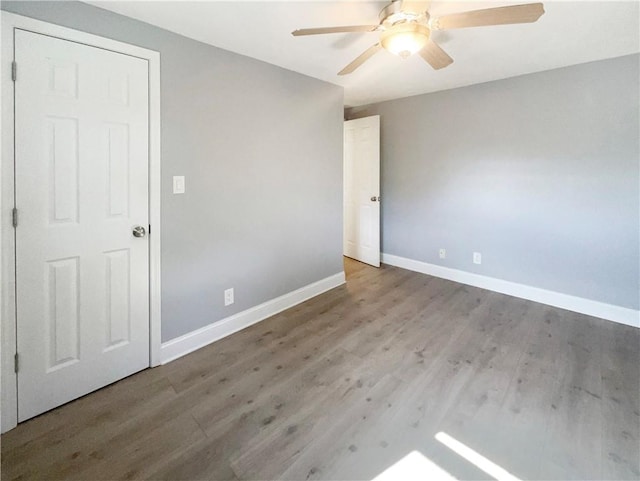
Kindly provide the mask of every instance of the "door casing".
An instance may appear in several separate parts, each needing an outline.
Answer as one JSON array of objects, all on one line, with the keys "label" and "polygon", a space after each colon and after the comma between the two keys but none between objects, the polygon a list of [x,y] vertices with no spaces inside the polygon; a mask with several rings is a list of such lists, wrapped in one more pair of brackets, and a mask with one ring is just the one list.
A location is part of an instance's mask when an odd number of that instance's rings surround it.
[{"label": "door casing", "polygon": [[[149,237],[149,247],[150,367],[160,365],[161,333],[161,259],[160,254],[161,226],[160,222],[161,170],[160,131],[160,53],[154,51],[7,12],[1,12],[2,32],[2,44],[0,73],[2,77],[1,88],[2,144],[0,159],[0,280],[1,287],[0,298],[1,331],[0,354],[2,382],[1,415],[1,429],[3,433],[17,426],[17,376],[14,370],[14,358],[16,351],[15,247],[14,229],[12,223],[12,212],[14,205],[14,85],[12,81],[12,64],[14,57],[14,30],[21,29],[145,59],[149,61],[149,215],[151,230]],[[18,82],[20,73],[18,64],[17,77]]]}]

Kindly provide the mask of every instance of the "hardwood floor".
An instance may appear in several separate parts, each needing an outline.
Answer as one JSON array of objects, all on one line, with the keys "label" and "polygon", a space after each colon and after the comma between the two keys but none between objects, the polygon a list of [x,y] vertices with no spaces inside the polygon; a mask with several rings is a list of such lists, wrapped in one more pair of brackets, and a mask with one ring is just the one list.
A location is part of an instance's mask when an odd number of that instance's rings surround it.
[{"label": "hardwood floor", "polygon": [[[147,370],[18,426],[1,438],[2,480],[53,479],[209,479],[372,479],[390,467],[394,471],[419,458],[420,469],[444,470],[457,479],[639,479],[640,471],[640,330],[385,265],[377,269],[346,259],[347,284],[165,366]],[[474,450],[488,462],[469,461],[455,440]],[[392,471],[390,479],[407,479],[407,475]],[[421,471],[423,479],[436,479],[434,472]]]}]

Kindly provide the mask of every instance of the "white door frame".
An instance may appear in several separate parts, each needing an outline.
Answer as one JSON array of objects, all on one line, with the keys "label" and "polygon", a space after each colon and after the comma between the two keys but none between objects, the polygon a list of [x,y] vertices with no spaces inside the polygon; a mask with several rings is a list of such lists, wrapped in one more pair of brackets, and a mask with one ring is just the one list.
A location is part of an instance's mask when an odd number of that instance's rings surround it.
[{"label": "white door frame", "polygon": [[[0,292],[1,338],[0,346],[1,374],[1,429],[4,433],[17,425],[17,377],[14,371],[14,356],[16,352],[15,258],[15,240],[12,222],[12,211],[14,203],[14,85],[12,81],[12,62],[14,58],[14,29],[21,29],[141,58],[149,61],[149,221],[152,229],[149,236],[150,294],[150,367],[161,365],[161,257],[160,242],[161,238],[160,221],[161,178],[160,123],[160,56],[158,52],[7,12],[1,12],[2,49],[1,54],[1,100],[2,144],[0,162],[0,281],[2,287]],[[18,64],[17,78],[19,82],[20,73]]]}]

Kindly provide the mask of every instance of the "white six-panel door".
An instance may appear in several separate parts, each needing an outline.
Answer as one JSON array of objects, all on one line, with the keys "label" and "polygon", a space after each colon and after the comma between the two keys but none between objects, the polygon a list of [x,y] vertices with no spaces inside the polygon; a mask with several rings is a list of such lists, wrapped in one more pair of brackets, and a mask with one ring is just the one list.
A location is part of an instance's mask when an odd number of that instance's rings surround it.
[{"label": "white six-panel door", "polygon": [[20,70],[15,89],[15,198],[19,216],[16,232],[16,282],[18,375],[18,419],[22,421],[145,368],[149,365],[149,260],[148,237],[133,237],[133,226],[148,227],[148,61],[134,57],[26,31],[15,30],[15,58]]},{"label": "white six-panel door", "polygon": [[380,116],[375,116],[363,118],[344,122],[344,255],[372,265],[378,267],[380,263]]}]

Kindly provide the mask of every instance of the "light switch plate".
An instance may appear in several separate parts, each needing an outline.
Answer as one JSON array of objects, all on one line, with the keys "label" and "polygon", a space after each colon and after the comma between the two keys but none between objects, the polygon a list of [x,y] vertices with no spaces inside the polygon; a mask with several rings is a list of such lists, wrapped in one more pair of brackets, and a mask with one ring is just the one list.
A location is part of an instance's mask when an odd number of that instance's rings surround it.
[{"label": "light switch plate", "polygon": [[183,176],[173,176],[173,193],[176,194],[181,194],[185,193],[185,177]]}]

